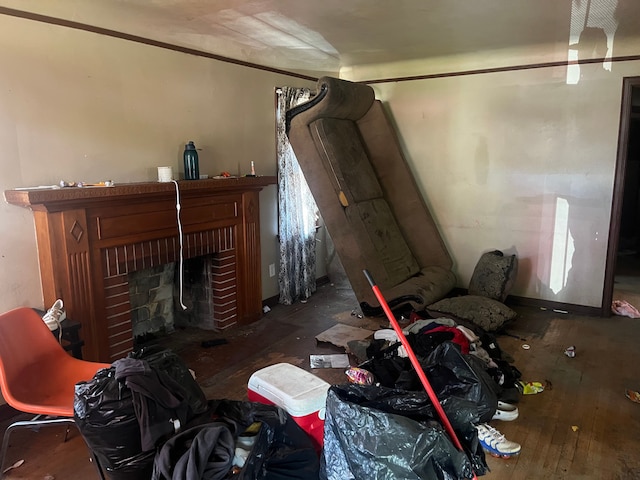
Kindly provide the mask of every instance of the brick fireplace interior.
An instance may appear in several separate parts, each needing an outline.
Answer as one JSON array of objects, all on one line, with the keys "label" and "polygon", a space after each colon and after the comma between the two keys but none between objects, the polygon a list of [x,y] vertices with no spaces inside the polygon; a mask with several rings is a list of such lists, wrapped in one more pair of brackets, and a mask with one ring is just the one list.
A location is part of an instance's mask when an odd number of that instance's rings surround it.
[{"label": "brick fireplace interior", "polygon": [[128,278],[131,320],[134,345],[143,343],[152,335],[173,333],[177,327],[194,327],[206,330],[223,330],[236,324],[237,310],[236,306],[237,292],[235,277],[235,256],[214,254],[195,257],[184,261],[182,267],[179,262],[165,264],[129,273]]},{"label": "brick fireplace interior", "polygon": [[[146,333],[161,332],[161,328],[150,328],[154,325],[159,327],[161,313],[157,309],[168,309],[172,303],[172,318],[171,329],[175,320],[176,307],[182,310],[179,300],[180,292],[176,303],[173,296],[173,278],[170,293],[152,285],[163,279],[163,272],[168,268],[178,275],[177,289],[180,289],[180,245],[169,238],[102,249],[103,260],[105,309],[111,357],[116,359],[126,355],[132,348],[132,339]],[[237,324],[237,256],[235,240],[237,230],[234,225],[210,231],[183,236],[182,289],[183,304],[188,307],[178,315],[178,319],[208,329],[225,329]],[[199,322],[198,314],[209,314],[204,322]],[[148,316],[150,321],[141,323],[135,321]],[[134,281],[135,295],[132,296],[131,277]],[[163,295],[168,297],[162,302],[157,302]],[[167,317],[163,321],[166,332]],[[151,314],[156,318],[152,321]]]}]

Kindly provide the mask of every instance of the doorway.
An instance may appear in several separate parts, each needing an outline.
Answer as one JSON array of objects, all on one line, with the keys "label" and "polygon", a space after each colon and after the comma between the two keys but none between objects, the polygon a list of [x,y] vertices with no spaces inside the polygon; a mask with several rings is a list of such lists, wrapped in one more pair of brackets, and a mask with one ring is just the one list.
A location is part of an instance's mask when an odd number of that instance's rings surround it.
[{"label": "doorway", "polygon": [[603,296],[602,315],[607,317],[611,312],[611,302],[615,299],[623,299],[640,309],[640,77],[624,78],[618,148],[613,197]]}]

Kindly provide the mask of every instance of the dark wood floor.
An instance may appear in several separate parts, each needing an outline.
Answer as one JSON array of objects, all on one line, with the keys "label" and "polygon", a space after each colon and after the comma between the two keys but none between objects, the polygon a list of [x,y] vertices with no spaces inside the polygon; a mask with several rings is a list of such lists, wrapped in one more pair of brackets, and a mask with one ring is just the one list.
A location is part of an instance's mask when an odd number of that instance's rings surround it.
[{"label": "dark wood floor", "polygon": [[[584,317],[531,308],[515,307],[519,314],[518,319],[498,339],[500,347],[512,356],[525,381],[539,381],[547,387],[541,393],[523,396],[520,402],[520,418],[511,422],[491,422],[509,438],[523,445],[521,455],[508,460],[486,457],[491,471],[484,478],[496,479],[640,479],[640,405],[629,401],[624,394],[625,388],[640,389],[640,320],[623,317]],[[341,348],[315,341],[316,335],[339,323],[375,329],[388,326],[384,319],[361,319],[350,314],[358,305],[350,289],[342,285],[326,284],[305,304],[275,307],[255,324],[221,334],[194,330],[182,330],[157,341],[175,350],[194,371],[208,398],[246,399],[247,381],[254,371],[276,362],[288,362],[309,370],[331,383],[346,383],[343,369],[309,369],[309,355],[316,353],[340,353]],[[78,433],[72,430],[69,440],[63,443],[64,429],[55,427],[37,432],[26,430],[13,433],[5,467],[22,458],[25,464],[7,473],[6,479],[88,479],[97,478],[83,442]],[[229,343],[207,349],[200,346],[202,340],[225,338]],[[576,357],[570,358],[564,354],[565,347],[576,346]],[[523,343],[530,346],[529,350],[522,349]]]}]

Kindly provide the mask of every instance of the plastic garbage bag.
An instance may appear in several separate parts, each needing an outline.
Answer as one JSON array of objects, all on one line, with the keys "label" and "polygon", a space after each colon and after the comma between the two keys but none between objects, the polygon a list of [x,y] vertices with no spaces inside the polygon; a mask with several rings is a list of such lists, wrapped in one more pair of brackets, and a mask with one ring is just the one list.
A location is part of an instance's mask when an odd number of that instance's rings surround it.
[{"label": "plastic garbage bag", "polygon": [[[116,378],[116,367],[112,367],[97,372],[91,380],[78,383],[75,388],[74,407],[74,418],[79,430],[109,476],[113,480],[123,480],[141,478],[150,478],[156,449],[143,448],[139,418],[134,404],[132,391],[122,382]],[[208,405],[204,394],[183,361],[174,352],[155,348],[131,353],[128,358],[143,360],[156,372],[161,376],[169,378],[175,390],[175,394],[186,406],[188,420],[207,410]]]},{"label": "plastic garbage bag", "polygon": [[223,418],[228,422],[233,422],[237,425],[236,434],[240,434],[257,421],[262,424],[249,455],[241,471],[229,478],[236,480],[313,480],[319,478],[320,461],[311,438],[293,419],[287,412],[279,407],[252,402],[245,402],[229,400],[210,400],[213,418]]},{"label": "plastic garbage bag", "polygon": [[139,424],[134,411],[131,391],[115,379],[115,367],[98,371],[91,380],[77,384],[75,389],[74,412],[75,421],[82,435],[112,480],[132,478],[150,478],[154,452],[142,452]]},{"label": "plastic garbage bag", "polygon": [[[475,420],[480,423],[488,422],[492,418],[497,406],[498,394],[501,389],[485,369],[483,363],[473,355],[463,355],[456,344],[447,341],[437,345],[433,351],[426,357],[420,358],[420,363],[433,389],[441,403],[447,398],[454,397],[467,403],[467,408],[473,408]],[[374,374],[376,381],[385,380],[381,383],[387,387],[410,391],[422,391],[423,387],[414,368],[407,359],[395,357],[380,359],[375,359],[368,363],[364,367]]]},{"label": "plastic garbage bag", "polygon": [[[330,386],[327,399],[321,477],[328,480],[463,479],[472,478],[473,474],[482,475],[487,471],[484,454],[478,442],[475,427],[468,421],[469,415],[462,414],[449,418],[466,452],[461,452],[454,445],[439,422],[426,392],[411,392],[383,387],[356,385]],[[464,406],[454,401],[444,411]]]},{"label": "plastic garbage bag", "polygon": [[497,408],[498,394],[499,387],[483,366],[481,361],[472,355],[464,355],[456,345],[450,342],[445,342],[438,346],[421,364],[437,397],[441,402],[447,398],[453,397],[465,400],[475,407],[475,412],[478,418],[477,423],[485,423],[491,420]]}]

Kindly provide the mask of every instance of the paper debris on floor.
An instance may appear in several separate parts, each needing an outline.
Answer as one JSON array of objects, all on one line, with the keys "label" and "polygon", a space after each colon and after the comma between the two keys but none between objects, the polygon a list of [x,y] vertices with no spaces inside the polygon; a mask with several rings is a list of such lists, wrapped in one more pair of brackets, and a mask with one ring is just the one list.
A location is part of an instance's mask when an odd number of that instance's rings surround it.
[{"label": "paper debris on floor", "polygon": [[348,342],[355,340],[362,340],[371,336],[374,332],[371,330],[349,326],[350,325],[337,324],[332,327],[319,334],[315,337],[318,342],[327,342],[337,346],[342,347],[348,350]]},{"label": "paper debris on floor", "polygon": [[632,389],[628,389],[624,391],[627,398],[636,403],[640,403],[640,393],[636,391],[630,390]]},{"label": "paper debris on floor", "polygon": [[310,368],[345,368],[350,366],[349,362],[349,358],[347,354],[326,354],[322,355],[316,354],[312,354],[310,357]]}]

